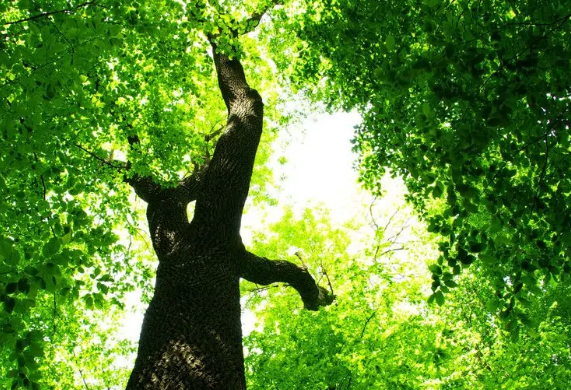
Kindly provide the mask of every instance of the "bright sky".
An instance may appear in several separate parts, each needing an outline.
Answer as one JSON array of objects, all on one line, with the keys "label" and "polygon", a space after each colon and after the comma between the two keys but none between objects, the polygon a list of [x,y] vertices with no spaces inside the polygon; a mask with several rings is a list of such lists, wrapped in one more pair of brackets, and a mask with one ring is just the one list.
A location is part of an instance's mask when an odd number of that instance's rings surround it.
[{"label": "bright sky", "polygon": [[354,133],[354,127],[361,121],[357,113],[338,113],[331,115],[323,114],[314,120],[310,119],[303,124],[305,132],[291,142],[285,154],[289,162],[276,171],[276,175],[285,174],[284,193],[293,203],[301,204],[316,200],[325,203],[331,207],[343,205],[356,194],[357,187],[353,185],[357,178],[357,172],[352,168],[355,156],[351,151],[350,141]]},{"label": "bright sky", "polygon": [[282,195],[294,205],[303,207],[311,202],[322,202],[330,209],[333,217],[345,220],[350,216],[353,203],[359,198],[357,182],[357,171],[353,168],[356,156],[351,150],[351,140],[354,133],[354,128],[360,121],[359,115],[355,113],[338,113],[331,115],[322,114],[314,120],[309,119],[302,125],[306,131],[305,135],[293,140],[285,154],[289,162],[276,170],[276,175],[284,174],[287,178],[283,183],[284,192]]},{"label": "bright sky", "polygon": [[[272,164],[275,178],[281,188],[273,196],[277,197],[280,206],[291,205],[294,210],[301,212],[307,207],[321,203],[331,210],[330,216],[338,222],[348,221],[356,210],[355,203],[362,200],[357,181],[358,172],[353,168],[356,156],[351,150],[351,140],[354,133],[354,127],[361,121],[357,113],[336,113],[331,115],[323,114],[307,120],[297,127],[286,132],[279,136],[276,145],[288,145],[274,154],[276,160],[281,156],[286,156],[287,162],[283,165],[276,163]],[[242,236],[246,246],[250,241],[249,230],[259,229],[262,218],[260,212],[250,208],[242,220]],[[268,215],[268,220],[273,220],[272,215]]]}]

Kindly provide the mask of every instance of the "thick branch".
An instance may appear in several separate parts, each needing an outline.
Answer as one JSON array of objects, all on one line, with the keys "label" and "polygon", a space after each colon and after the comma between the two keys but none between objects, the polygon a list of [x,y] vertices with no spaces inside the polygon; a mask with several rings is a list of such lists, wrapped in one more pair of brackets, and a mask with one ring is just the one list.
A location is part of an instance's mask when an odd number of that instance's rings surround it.
[{"label": "thick branch", "polygon": [[175,198],[182,203],[189,203],[196,200],[201,184],[201,179],[203,175],[203,169],[185,178],[176,186],[172,188],[164,188],[160,185],[154,182],[151,177],[135,175],[129,178],[125,177],[124,181],[132,186],[138,196],[146,202],[149,203],[167,198]]},{"label": "thick branch", "polygon": [[[213,35],[207,35],[212,47],[214,60],[218,76],[219,86],[229,112],[231,111],[230,105],[233,100],[246,97],[253,98],[261,101],[261,99],[256,91],[250,88],[246,80],[243,68],[238,59],[230,59],[227,55],[219,53],[216,42],[219,36]],[[271,7],[281,4],[281,0],[272,0],[267,8],[261,10],[255,13],[245,22],[246,26],[245,33],[251,32],[259,23],[262,17]],[[231,33],[235,38],[240,34],[237,30],[232,29]]]},{"label": "thick branch", "polygon": [[276,282],[283,282],[288,284],[295,288],[300,295],[306,309],[311,310],[317,310],[321,306],[326,306],[332,303],[335,297],[323,287],[317,285],[315,281],[306,268],[298,266],[290,262],[282,260],[270,260],[266,258],[257,256],[247,251],[242,262],[241,273],[241,277],[251,282],[263,285],[267,285]]},{"label": "thick branch", "polygon": [[[186,209],[189,203],[196,200],[201,189],[204,173],[206,165],[178,183],[175,187],[163,187],[154,181],[152,177],[135,174],[131,177],[124,176],[124,181],[131,185],[137,195],[147,203],[147,218],[153,246],[160,260],[170,253],[175,246],[183,240],[189,225]],[[128,141],[131,148],[140,143],[138,135],[128,136]],[[131,165],[128,161],[126,169],[131,169]]]},{"label": "thick branch", "polygon": [[211,39],[215,64],[221,93],[228,110],[228,117],[226,129],[217,142],[214,154],[205,173],[196,203],[194,221],[207,224],[210,228],[216,230],[219,237],[238,236],[244,205],[248,194],[255,157],[263,127],[263,105],[261,97],[256,90],[250,88],[246,80],[243,68],[238,59],[230,59],[226,54],[219,52],[216,43]]},{"label": "thick branch", "polygon": [[253,98],[256,100],[261,100],[257,92],[248,86],[243,68],[240,62],[237,58],[231,59],[226,55],[219,52],[218,48],[215,42],[211,39],[214,61],[218,77],[218,81],[220,90],[228,111],[231,112],[232,103],[239,100],[243,100],[249,98]]}]

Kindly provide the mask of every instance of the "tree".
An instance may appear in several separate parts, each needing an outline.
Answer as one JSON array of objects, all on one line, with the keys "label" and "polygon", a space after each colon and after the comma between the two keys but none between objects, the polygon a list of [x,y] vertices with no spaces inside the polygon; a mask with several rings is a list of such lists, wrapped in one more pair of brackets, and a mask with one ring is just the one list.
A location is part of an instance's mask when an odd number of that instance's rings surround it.
[{"label": "tree", "polygon": [[[240,239],[240,222],[250,183],[255,156],[263,124],[263,105],[260,95],[248,85],[240,62],[221,53],[214,37],[210,37],[221,92],[228,110],[228,122],[225,130],[218,140],[212,160],[202,170],[173,188],[164,189],[150,180],[136,176],[129,181],[139,196],[148,203],[147,214],[153,245],[159,261],[159,265],[154,296],[145,315],[136,363],[127,388],[210,388],[214,389],[245,388],[244,369],[242,350],[239,293],[239,277],[263,285],[275,282],[286,282],[298,290],[306,308],[312,310],[332,302],[332,298],[325,289],[318,287],[308,271],[287,261],[270,261],[246,251]],[[188,203],[197,200],[192,221],[188,222],[186,212]]]},{"label": "tree", "polygon": [[524,313],[530,300],[543,294],[544,286],[554,279],[568,278],[571,271],[569,128],[570,65],[571,51],[567,40],[571,27],[569,1],[416,1],[324,1],[306,1],[309,12],[294,16],[282,14],[282,21],[298,34],[272,36],[273,48],[278,51],[291,47],[300,54],[290,61],[278,56],[278,69],[287,74],[297,86],[318,101],[326,101],[333,108],[357,109],[364,117],[355,137],[356,148],[361,156],[361,178],[366,187],[376,192],[381,192],[380,180],[386,172],[403,177],[410,192],[410,199],[429,224],[430,230],[441,235],[440,256],[432,268],[434,277],[432,299],[442,300],[449,289],[445,282],[470,266],[482,270],[500,298],[494,311],[511,321],[514,310]]},{"label": "tree", "polygon": [[[569,163],[569,1],[476,1],[291,0],[273,11],[269,23],[258,23],[273,1],[138,1],[127,4],[116,0],[70,1],[21,0],[1,3],[0,82],[0,160],[0,234],[0,342],[10,347],[0,351],[2,386],[35,388],[50,381],[42,376],[76,353],[76,340],[85,328],[103,336],[93,325],[107,313],[115,317],[127,292],[146,286],[153,272],[129,237],[140,234],[129,185],[147,202],[150,233],[160,262],[155,297],[150,306],[131,386],[150,380],[210,382],[211,387],[244,386],[239,324],[238,279],[240,275],[263,284],[282,278],[298,289],[308,309],[332,300],[303,268],[253,255],[242,247],[238,227],[248,189],[260,200],[267,181],[262,168],[269,149],[257,144],[267,142],[283,119],[272,109],[279,99],[271,74],[303,95],[334,108],[358,109],[364,118],[354,142],[361,155],[362,181],[378,195],[381,191],[380,181],[386,170],[405,179],[411,200],[440,241],[438,261],[432,265],[432,300],[440,304],[458,281],[479,283],[486,312],[499,314],[513,333],[530,317],[554,313],[546,296],[565,295],[570,266]],[[425,318],[410,321],[416,336],[426,330]],[[102,347],[93,345],[78,352],[77,360]],[[569,328],[565,323],[549,328],[549,336]],[[250,84],[263,86],[266,106]],[[425,368],[438,371],[442,362],[424,361]],[[347,369],[330,375],[345,384]],[[170,348],[174,359],[161,360],[160,351]],[[192,223],[186,216],[188,203],[195,202]],[[368,278],[355,269],[346,273],[364,281]],[[214,313],[215,304],[227,311],[228,317]],[[350,328],[354,336],[363,326],[361,321]],[[557,368],[542,354],[540,364]],[[563,341],[552,356],[563,356]],[[65,340],[66,352],[56,348],[57,342]],[[168,329],[163,318],[177,318]],[[208,357],[200,356],[200,347],[208,348]],[[212,315],[200,317],[193,308]],[[192,330],[179,321],[194,322]],[[373,387],[377,378],[365,378]],[[470,265],[470,275],[460,275]]]},{"label": "tree", "polygon": [[[45,353],[46,323],[32,308],[53,294],[54,317],[58,301],[83,299],[87,307],[105,307],[107,297],[119,302],[123,292],[133,287],[135,279],[126,266],[117,264],[129,255],[112,230],[132,216],[123,210],[127,205],[127,182],[147,205],[147,217],[152,244],[159,261],[154,294],[145,315],[135,366],[126,388],[244,389],[245,385],[241,335],[239,281],[240,277],[261,284],[286,282],[298,291],[307,310],[332,303],[333,295],[317,285],[307,269],[284,260],[271,261],[247,251],[240,238],[240,224],[264,122],[264,105],[258,92],[249,86],[241,61],[240,36],[253,30],[272,1],[256,3],[248,18],[229,18],[231,6],[205,2],[184,5],[174,2],[124,5],[120,2],[86,2],[82,3],[22,1],[0,7],[5,16],[1,56],[3,149],[1,186],[8,194],[2,205],[1,255],[5,265],[2,270],[3,340],[17,351],[8,357],[16,367],[8,373],[12,387],[38,388],[36,359]],[[226,125],[216,141],[217,130],[203,138],[184,126],[199,123],[198,114],[211,114],[204,122],[217,124],[201,83],[208,84],[209,66],[206,43],[211,46],[219,87],[227,112]],[[195,201],[193,217],[189,222],[186,206]],[[114,285],[112,280],[126,273],[125,279]],[[127,155],[124,161],[113,158],[114,153]],[[208,147],[215,147],[211,159]]]}]

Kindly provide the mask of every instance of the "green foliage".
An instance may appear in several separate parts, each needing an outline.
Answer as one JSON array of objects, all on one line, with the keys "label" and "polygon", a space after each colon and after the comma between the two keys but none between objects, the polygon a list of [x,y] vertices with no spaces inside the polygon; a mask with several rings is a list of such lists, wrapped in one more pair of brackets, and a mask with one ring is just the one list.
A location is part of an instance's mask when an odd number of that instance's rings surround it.
[{"label": "green foliage", "polygon": [[[431,276],[426,267],[430,246],[407,244],[404,257],[391,250],[379,257],[377,248],[359,250],[349,255],[348,243],[355,240],[356,222],[348,229],[331,227],[325,210],[306,211],[298,217],[286,210],[282,219],[258,235],[254,243],[256,250],[265,250],[267,256],[285,257],[293,248],[303,254],[304,263],[316,274],[322,269],[327,271],[337,297],[334,304],[317,312],[301,311],[299,299],[291,289],[275,286],[262,290],[245,283],[243,287],[257,311],[259,322],[256,329],[244,338],[249,389],[475,389],[565,389],[571,378],[571,362],[568,351],[571,324],[569,314],[569,283],[548,289],[542,298],[528,308],[524,326],[516,326],[510,331],[504,330],[501,320],[490,315],[486,302],[497,300],[493,287],[482,275],[464,274],[458,287],[448,294],[447,305],[441,308],[427,303],[427,286]],[[365,242],[375,242],[386,250],[393,242],[392,230],[401,235],[405,218],[389,218],[390,229],[376,229],[376,240],[366,233]],[[413,238],[429,242],[425,232]],[[358,235],[362,236],[368,230],[361,227]],[[282,239],[288,237],[286,245]]]},{"label": "green foliage", "polygon": [[[333,285],[338,303],[313,314],[299,309],[299,296],[291,289],[242,285],[252,308],[264,308],[259,329],[245,338],[251,389],[446,388],[564,389],[571,380],[569,356],[571,243],[569,105],[571,55],[569,1],[298,0],[274,8],[256,35],[235,37],[257,25],[244,16],[258,14],[273,1],[195,1],[185,4],[172,0],[123,2],[115,0],[100,2],[24,0],[0,2],[0,329],[0,388],[109,388],[122,386],[130,368],[117,362],[134,351],[131,343],[115,335],[123,314],[126,293],[138,289],[147,300],[154,272],[140,226],[142,211],[124,181],[125,175],[145,175],[168,187],[209,159],[226,114],[217,90],[207,37],[214,39],[222,50],[243,60],[249,79],[266,99],[266,129],[250,191],[256,201],[275,203],[266,190],[272,183],[268,161],[276,129],[289,120],[274,110],[295,93],[325,103],[328,108],[356,108],[364,115],[354,143],[361,156],[361,178],[366,187],[379,195],[384,171],[405,178],[411,200],[438,242],[439,257],[430,248],[409,254],[412,261],[394,256],[395,243],[379,225],[366,251],[354,252],[352,229],[330,227],[325,210],[306,211],[301,217],[287,208],[282,219],[254,237],[256,253],[273,258],[298,256],[323,285]],[[136,133],[142,141],[131,151],[126,140]]]},{"label": "green foliage", "polygon": [[[253,47],[253,39],[233,40],[231,30],[252,30],[244,21],[245,13],[228,2],[223,5],[207,1],[192,2],[185,6],[176,1],[99,2],[24,0],[0,4],[0,232],[0,341],[9,347],[0,352],[0,388],[72,388],[80,385],[85,377],[91,389],[111,387],[122,382],[129,367],[106,369],[114,353],[128,350],[127,343],[110,337],[114,326],[104,329],[102,318],[120,318],[126,292],[141,288],[145,297],[152,287],[153,271],[148,243],[141,245],[141,207],[132,207],[133,196],[123,178],[135,174],[150,176],[167,187],[206,162],[212,154],[220,128],[225,125],[226,111],[218,92],[206,34],[219,34],[220,44],[236,55]],[[273,90],[268,66],[253,49],[245,67],[256,67],[252,85],[261,85],[271,105],[275,105],[278,92]],[[262,169],[270,157],[267,146],[275,136],[274,128],[280,119],[275,109],[267,109],[268,127],[257,162]],[[265,188],[272,183],[270,170],[258,169],[253,179],[254,199],[265,199]],[[127,138],[137,134],[142,142],[130,151]],[[248,11],[264,8],[264,2],[249,2]]]},{"label": "green foliage", "polygon": [[[396,1],[379,0],[307,1],[307,13],[294,13],[293,7],[281,11],[278,24],[287,34],[272,33],[271,41],[277,50],[293,46],[292,57],[273,53],[279,68],[288,74],[293,82],[315,99],[327,101],[331,107],[356,108],[363,114],[363,122],[356,134],[355,147],[361,156],[361,179],[367,188],[380,192],[380,180],[386,171],[405,179],[411,200],[428,224],[429,230],[441,236],[439,270],[456,273],[469,266],[481,269],[501,299],[497,309],[509,314],[516,303],[539,295],[550,281],[568,278],[571,270],[570,165],[569,110],[571,55],[568,36],[571,32],[569,1]],[[435,272],[434,299],[441,303],[445,290],[439,273]]]}]

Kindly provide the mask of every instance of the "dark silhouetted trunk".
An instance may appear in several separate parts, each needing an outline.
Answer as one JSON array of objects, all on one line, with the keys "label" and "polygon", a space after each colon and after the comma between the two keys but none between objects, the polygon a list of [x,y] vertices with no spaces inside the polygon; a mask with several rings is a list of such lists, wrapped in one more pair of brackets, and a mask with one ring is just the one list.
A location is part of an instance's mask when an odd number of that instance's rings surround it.
[{"label": "dark silhouetted trunk", "polygon": [[[271,261],[248,252],[244,247],[240,235],[240,222],[249,187],[256,152],[262,131],[263,117],[263,105],[260,95],[248,85],[240,62],[221,54],[213,43],[214,59],[221,93],[228,110],[227,128],[219,139],[211,162],[200,171],[182,181],[176,188],[163,189],[150,179],[136,176],[128,180],[140,197],[148,203],[147,215],[153,246],[159,260],[154,296],[145,314],[136,362],[126,389],[215,389],[234,390],[245,389],[244,364],[241,335],[239,282],[240,277],[262,284],[281,281],[289,284],[299,291],[306,308],[314,310],[332,301],[332,296],[317,285],[307,270],[285,261]],[[186,211],[188,202],[196,201],[193,219],[189,223]],[[139,142],[135,136],[130,142]]]}]

